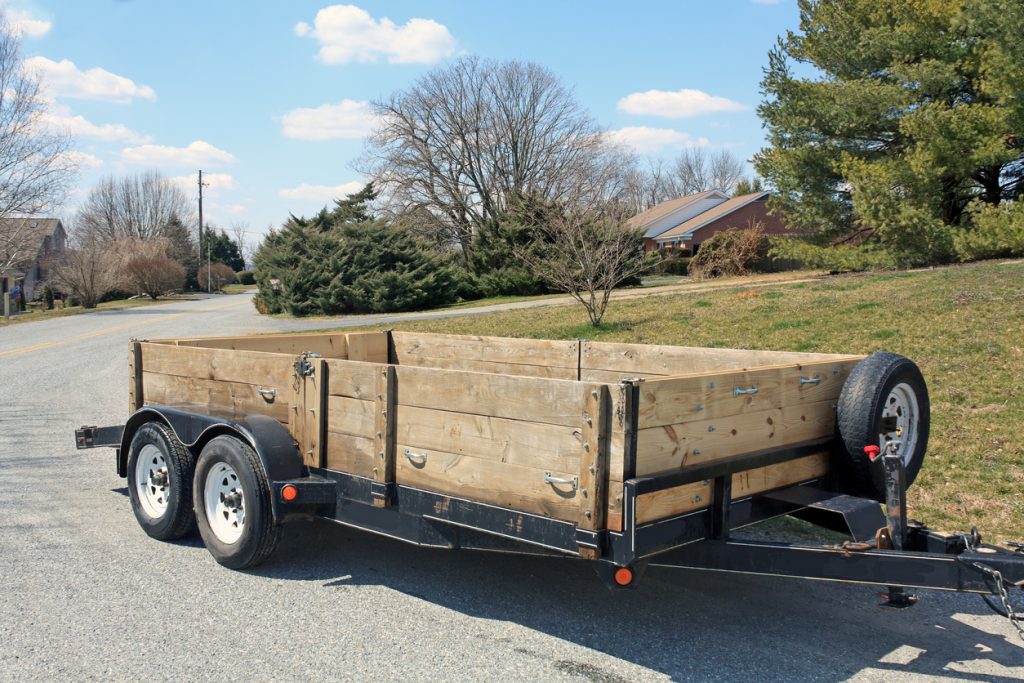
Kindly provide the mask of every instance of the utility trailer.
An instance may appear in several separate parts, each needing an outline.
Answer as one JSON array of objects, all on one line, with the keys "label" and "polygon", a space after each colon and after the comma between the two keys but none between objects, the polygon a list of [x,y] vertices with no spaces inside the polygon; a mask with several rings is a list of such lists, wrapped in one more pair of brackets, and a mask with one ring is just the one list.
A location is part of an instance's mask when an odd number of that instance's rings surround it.
[{"label": "utility trailer", "polygon": [[[889,585],[890,605],[912,605],[911,587],[995,594],[1003,611],[1013,616],[1005,589],[1024,585],[1024,553],[983,544],[977,532],[945,536],[907,518],[904,493],[920,469],[928,441],[929,407],[926,384],[915,363],[895,354],[843,355],[444,335],[388,331],[131,341],[129,353],[129,420],[120,427],[84,427],[76,432],[77,447],[112,446],[138,522],[151,537],[167,540],[198,530],[217,562],[238,569],[256,565],[273,552],[283,522],[312,515],[421,546],[550,554],[589,560],[613,589],[634,587],[647,564]],[[788,513],[850,535],[844,544],[810,545],[741,541],[730,536],[735,529]]]}]

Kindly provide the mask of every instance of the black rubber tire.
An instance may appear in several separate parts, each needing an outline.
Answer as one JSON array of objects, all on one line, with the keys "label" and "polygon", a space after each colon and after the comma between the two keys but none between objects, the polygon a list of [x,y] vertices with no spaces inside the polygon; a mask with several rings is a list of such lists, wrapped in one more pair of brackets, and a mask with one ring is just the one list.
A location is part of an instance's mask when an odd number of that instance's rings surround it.
[{"label": "black rubber tire", "polygon": [[841,441],[847,456],[844,481],[846,490],[851,493],[868,497],[884,502],[885,498],[884,470],[881,457],[872,462],[864,450],[867,445],[879,445],[880,424],[885,401],[894,387],[905,382],[914,393],[919,409],[917,442],[906,464],[906,483],[908,488],[916,478],[922,466],[927,448],[930,424],[930,406],[926,383],[917,365],[903,356],[887,352],[878,352],[867,357],[856,365],[844,384],[837,407],[837,423]]},{"label": "black rubber tire", "polygon": [[[272,521],[271,492],[262,464],[253,449],[235,437],[219,436],[207,442],[198,459],[194,481],[195,514],[200,534],[208,550],[217,562],[232,569],[243,569],[258,565],[274,552],[280,537],[280,526]],[[242,534],[236,541],[229,543],[222,542],[211,528],[205,509],[204,498],[207,476],[211,469],[221,461],[233,468],[241,486],[245,513]]]},{"label": "black rubber tire", "polygon": [[[161,422],[152,421],[142,425],[135,433],[130,444],[127,470],[128,490],[133,511],[140,526],[150,537],[160,540],[174,540],[193,533],[196,525],[192,499],[195,459],[191,451],[179,441],[171,429]],[[142,506],[137,487],[136,468],[141,451],[147,445],[154,445],[159,448],[167,466],[169,490],[166,510],[158,517],[151,517]]]}]

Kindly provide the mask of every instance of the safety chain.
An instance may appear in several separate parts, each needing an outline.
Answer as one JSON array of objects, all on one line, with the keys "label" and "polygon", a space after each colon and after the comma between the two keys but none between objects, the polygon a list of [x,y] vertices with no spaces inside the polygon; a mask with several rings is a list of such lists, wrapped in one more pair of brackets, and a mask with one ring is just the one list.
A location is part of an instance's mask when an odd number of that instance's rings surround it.
[{"label": "safety chain", "polygon": [[986,596],[981,596],[993,611],[1007,618],[1016,629],[1020,638],[1024,641],[1024,626],[1020,625],[1024,618],[1015,614],[1008,595],[1002,575],[999,571],[975,561],[972,565],[991,579],[995,586],[993,593],[999,599],[1003,612]]}]

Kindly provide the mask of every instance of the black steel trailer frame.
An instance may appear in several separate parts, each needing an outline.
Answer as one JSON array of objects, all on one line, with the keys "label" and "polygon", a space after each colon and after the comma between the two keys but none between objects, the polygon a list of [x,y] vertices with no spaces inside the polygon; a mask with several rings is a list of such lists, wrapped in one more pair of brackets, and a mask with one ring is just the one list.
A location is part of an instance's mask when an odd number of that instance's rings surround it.
[{"label": "black steel trailer frame", "polygon": [[[75,432],[77,448],[115,447],[118,474],[127,475],[127,455],[133,434],[142,424],[156,419],[170,427],[180,441],[197,454],[212,437],[230,433],[255,449],[271,486],[274,522],[313,515],[348,526],[421,546],[504,551],[589,558],[611,588],[633,588],[647,566],[687,568],[889,586],[889,605],[906,607],[917,600],[905,589],[918,588],[1000,595],[1002,611],[1014,616],[1004,589],[1024,586],[1024,552],[1018,543],[1004,548],[983,544],[976,530],[963,534],[943,535],[907,518],[903,458],[894,453],[881,454],[887,483],[885,514],[877,501],[834,492],[830,477],[811,480],[782,489],[732,500],[732,474],[784,462],[834,448],[836,439],[821,439],[783,448],[767,449],[666,474],[638,477],[628,471],[624,487],[623,531],[590,531],[568,522],[401,485],[304,465],[294,440],[282,425],[263,415],[234,420],[178,407],[146,405],[120,427],[83,427]],[[850,534],[852,541],[834,545],[811,545],[733,540],[732,531],[786,513],[801,517],[820,525]],[[712,483],[710,507],[652,523],[637,524],[635,511],[638,496],[700,481]],[[286,501],[282,489],[293,486],[295,498]]]}]

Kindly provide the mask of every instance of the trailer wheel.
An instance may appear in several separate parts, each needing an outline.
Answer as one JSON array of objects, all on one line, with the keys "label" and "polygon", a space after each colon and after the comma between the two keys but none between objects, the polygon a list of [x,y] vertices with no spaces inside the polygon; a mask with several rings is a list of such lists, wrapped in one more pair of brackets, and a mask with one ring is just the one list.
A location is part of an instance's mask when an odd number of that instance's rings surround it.
[{"label": "trailer wheel", "polygon": [[264,561],[274,550],[280,537],[280,527],[272,522],[271,491],[261,464],[255,452],[240,440],[230,436],[217,436],[205,445],[199,457],[194,480],[194,498],[199,531],[207,548],[218,563],[233,569],[241,569],[254,566]]},{"label": "trailer wheel", "polygon": [[130,446],[128,465],[128,490],[134,514],[142,529],[151,537],[161,540],[172,540],[186,535],[195,530],[195,518],[192,502],[192,480],[196,461],[191,452],[178,440],[173,431],[161,422],[152,421],[142,425],[134,434]]},{"label": "trailer wheel", "polygon": [[902,356],[885,351],[871,355],[857,364],[844,384],[837,408],[837,421],[840,434],[846,452],[852,491],[885,502],[884,471],[881,458],[872,461],[864,450],[866,446],[878,446],[883,455],[893,441],[904,460],[907,487],[915,480],[923,463],[928,441],[930,422],[930,406],[926,383],[916,364]]}]

